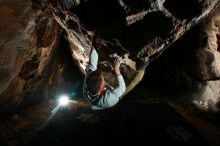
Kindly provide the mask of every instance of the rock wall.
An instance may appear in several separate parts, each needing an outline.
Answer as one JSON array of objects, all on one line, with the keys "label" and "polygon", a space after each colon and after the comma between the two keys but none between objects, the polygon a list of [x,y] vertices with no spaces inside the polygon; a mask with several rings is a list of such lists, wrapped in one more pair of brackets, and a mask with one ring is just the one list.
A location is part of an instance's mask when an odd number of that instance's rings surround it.
[{"label": "rock wall", "polygon": [[0,108],[1,114],[7,112],[12,111],[20,107],[38,103],[43,99],[47,97],[47,89],[50,84],[51,75],[57,70],[55,66],[53,69],[53,64],[52,62],[55,51],[56,46],[60,36],[60,27],[53,17],[51,12],[45,7],[44,9],[37,1],[13,0],[3,0],[0,4],[0,12],[1,10],[0,18],[1,22],[0,29],[1,30],[0,37],[0,99]]},{"label": "rock wall", "polygon": [[220,53],[218,49],[219,47],[219,8],[217,8],[210,16],[192,29],[188,32],[180,39],[173,44],[161,57],[150,64],[145,77],[144,82],[148,84],[149,87],[158,90],[171,93],[169,95],[185,100],[193,104],[199,108],[206,111],[219,111],[220,94],[219,82],[220,84],[219,71],[219,65]]}]

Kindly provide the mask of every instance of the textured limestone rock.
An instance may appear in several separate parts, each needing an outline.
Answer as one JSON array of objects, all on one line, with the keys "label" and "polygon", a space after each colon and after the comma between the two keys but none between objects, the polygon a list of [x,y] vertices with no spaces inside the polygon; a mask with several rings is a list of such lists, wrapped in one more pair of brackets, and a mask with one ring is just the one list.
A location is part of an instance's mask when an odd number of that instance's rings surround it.
[{"label": "textured limestone rock", "polygon": [[[197,73],[202,77],[200,78],[204,81],[205,80],[207,84],[202,86],[191,96],[194,101],[195,104],[199,107],[201,107],[206,110],[216,111],[220,110],[219,106],[220,100],[220,90],[219,86],[220,82],[220,53],[218,49],[219,47],[219,40],[220,38],[218,37],[220,32],[220,9],[219,7],[211,17],[206,21],[203,24],[205,28],[205,32],[206,32],[208,37],[207,40],[207,45],[203,49],[198,51],[197,54],[198,60],[200,63]],[[200,70],[200,74],[198,73]]]},{"label": "textured limestone rock", "polygon": [[42,8],[38,9],[37,7],[41,7],[36,2],[19,0],[5,0],[0,3],[0,9],[2,13],[0,15],[1,23],[0,27],[1,31],[0,36],[0,95],[1,98],[0,103],[1,114],[16,109],[21,106],[26,106],[31,104],[40,102],[46,95],[46,91],[49,84],[48,83],[50,74],[52,74],[49,64],[50,63],[54,53],[54,49],[57,43],[57,39],[59,38],[60,31],[59,26],[52,16],[51,12],[46,9],[44,11]]},{"label": "textured limestone rock", "polygon": [[219,15],[219,7],[212,14],[209,18],[203,21],[188,32],[184,34],[184,36],[177,41],[159,58],[152,63],[147,70],[146,76],[143,82],[149,83],[149,86],[153,87],[154,89],[168,92],[176,98],[178,97],[186,100],[194,104],[198,107],[203,110],[210,111],[219,111],[218,107],[219,101],[219,55],[218,46],[219,37],[218,39]]}]

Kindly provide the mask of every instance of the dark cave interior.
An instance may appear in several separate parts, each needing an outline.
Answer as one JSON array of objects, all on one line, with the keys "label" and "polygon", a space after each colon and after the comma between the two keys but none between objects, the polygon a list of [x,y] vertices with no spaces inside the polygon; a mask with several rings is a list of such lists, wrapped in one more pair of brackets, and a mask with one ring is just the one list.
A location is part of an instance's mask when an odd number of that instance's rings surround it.
[{"label": "dark cave interior", "polygon": [[[220,142],[220,54],[220,4],[219,0],[115,0],[11,0],[0,0],[0,27],[1,31],[0,38],[0,145],[4,146],[65,145],[112,145],[116,144],[125,145],[129,144],[136,145],[193,145],[218,146]],[[117,105],[109,109],[101,110],[92,110],[88,101],[83,97],[82,93],[85,70],[89,60],[89,55],[92,47],[98,47],[99,61],[100,65],[111,61],[108,56],[112,53],[116,53],[123,58],[123,65],[120,69],[124,78],[127,87],[134,82],[137,75],[138,67],[140,62],[149,63],[141,80],[130,90],[124,96]],[[67,107],[59,107],[56,100],[62,95],[68,95],[72,101]],[[106,69],[104,78],[114,87],[116,75]]]}]

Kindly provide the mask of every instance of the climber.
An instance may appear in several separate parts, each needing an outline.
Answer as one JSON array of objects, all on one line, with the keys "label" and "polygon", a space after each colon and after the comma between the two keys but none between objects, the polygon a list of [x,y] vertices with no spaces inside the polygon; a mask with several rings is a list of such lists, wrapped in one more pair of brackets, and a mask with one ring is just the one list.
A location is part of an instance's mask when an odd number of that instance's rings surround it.
[{"label": "climber", "polygon": [[126,88],[124,80],[119,68],[121,63],[120,61],[120,57],[119,56],[115,56],[112,64],[113,70],[117,78],[118,85],[114,88],[109,85],[106,83],[103,75],[103,71],[99,68],[97,68],[98,62],[98,54],[95,48],[92,48],[91,53],[90,51],[90,56],[88,65],[86,69],[86,76],[83,85],[83,96],[87,99],[88,99],[92,106],[92,109],[96,110],[100,109],[104,109],[112,107],[118,103],[119,101],[119,97],[121,97],[125,91]]}]

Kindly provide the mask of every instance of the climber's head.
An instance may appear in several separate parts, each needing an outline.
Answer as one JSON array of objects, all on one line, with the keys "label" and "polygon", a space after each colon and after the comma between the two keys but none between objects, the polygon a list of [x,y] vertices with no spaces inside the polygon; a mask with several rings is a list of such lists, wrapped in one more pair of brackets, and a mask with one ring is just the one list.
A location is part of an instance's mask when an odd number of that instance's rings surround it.
[{"label": "climber's head", "polygon": [[103,71],[98,69],[97,70],[90,73],[87,78],[86,82],[88,89],[93,95],[97,95],[101,93],[104,89],[105,85],[105,79],[104,81]]}]

